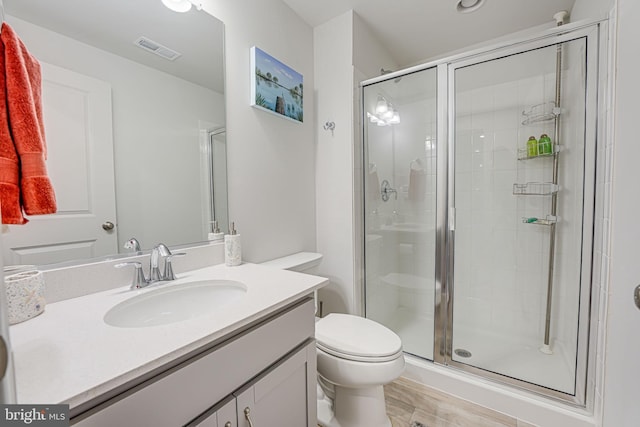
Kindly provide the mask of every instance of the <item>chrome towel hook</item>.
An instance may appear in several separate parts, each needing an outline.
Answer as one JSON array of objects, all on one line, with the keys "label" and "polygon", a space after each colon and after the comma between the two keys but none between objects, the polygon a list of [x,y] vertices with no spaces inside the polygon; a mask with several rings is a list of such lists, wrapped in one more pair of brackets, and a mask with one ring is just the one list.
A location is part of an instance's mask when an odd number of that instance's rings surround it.
[{"label": "chrome towel hook", "polygon": [[333,135],[335,128],[335,122],[331,121],[327,121],[323,126],[323,129],[326,130],[330,130],[333,137]]}]

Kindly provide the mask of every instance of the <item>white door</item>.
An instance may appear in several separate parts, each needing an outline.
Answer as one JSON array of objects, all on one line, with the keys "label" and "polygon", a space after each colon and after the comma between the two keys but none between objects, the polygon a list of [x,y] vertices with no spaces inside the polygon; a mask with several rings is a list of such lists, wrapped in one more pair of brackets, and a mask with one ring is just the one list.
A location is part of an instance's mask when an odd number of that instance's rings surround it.
[{"label": "white door", "polygon": [[55,66],[42,63],[43,87],[43,112],[48,153],[47,167],[57,198],[58,212],[52,215],[30,216],[28,225],[9,225],[9,231],[3,235],[3,257],[5,265],[18,264],[45,264],[117,253],[117,245],[112,127],[111,88],[108,83]]}]

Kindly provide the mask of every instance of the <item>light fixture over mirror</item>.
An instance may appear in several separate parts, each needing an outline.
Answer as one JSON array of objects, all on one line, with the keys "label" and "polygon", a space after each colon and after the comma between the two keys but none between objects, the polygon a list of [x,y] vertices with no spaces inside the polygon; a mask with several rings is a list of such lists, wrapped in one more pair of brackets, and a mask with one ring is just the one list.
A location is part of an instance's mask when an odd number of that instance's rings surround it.
[{"label": "light fixture over mirror", "polygon": [[[223,42],[224,24],[204,11],[191,10],[177,15],[157,0],[112,0],[101,2],[78,0],[4,0],[5,18],[42,66],[44,117],[49,156],[47,166],[58,196],[59,214],[32,218],[27,226],[10,226],[10,231],[3,235],[3,264],[47,264],[125,253],[124,243],[135,236],[145,251],[160,241],[171,246],[204,241],[214,218],[226,229],[227,220],[226,151]],[[173,61],[153,51],[157,47],[180,53]],[[104,196],[98,185],[111,189],[111,196]],[[139,49],[138,39],[145,40],[146,49]],[[76,234],[85,228],[96,235]]]},{"label": "light fixture over mirror", "polygon": [[171,10],[176,12],[183,13],[188,12],[191,8],[194,4],[198,10],[202,9],[201,3],[189,0],[161,0],[164,5]]}]

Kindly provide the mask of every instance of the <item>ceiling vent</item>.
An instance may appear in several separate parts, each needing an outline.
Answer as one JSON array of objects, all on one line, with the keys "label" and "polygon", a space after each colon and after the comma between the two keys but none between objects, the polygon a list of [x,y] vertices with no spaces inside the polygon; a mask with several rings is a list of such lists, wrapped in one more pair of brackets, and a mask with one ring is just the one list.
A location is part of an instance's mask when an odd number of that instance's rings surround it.
[{"label": "ceiling vent", "polygon": [[141,48],[153,53],[166,59],[172,61],[176,59],[181,56],[181,54],[158,43],[143,36],[134,41],[135,45]]}]

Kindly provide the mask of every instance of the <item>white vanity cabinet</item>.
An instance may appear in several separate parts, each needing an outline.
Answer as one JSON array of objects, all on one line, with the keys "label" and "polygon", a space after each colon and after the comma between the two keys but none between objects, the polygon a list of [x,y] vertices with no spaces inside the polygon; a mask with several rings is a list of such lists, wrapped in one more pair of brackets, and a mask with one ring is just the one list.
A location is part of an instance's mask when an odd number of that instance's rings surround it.
[{"label": "white vanity cabinet", "polygon": [[228,336],[216,343],[203,344],[202,351],[149,378],[141,378],[138,383],[113,392],[113,396],[97,397],[90,409],[71,408],[71,424],[84,427],[145,426],[236,427],[316,427],[316,356],[314,336],[314,306],[312,298],[306,297],[274,314],[269,314],[241,332],[230,332]]},{"label": "white vanity cabinet", "polygon": [[196,420],[188,425],[187,427],[238,427],[237,417],[236,402],[235,396],[231,396],[204,414]]},{"label": "white vanity cabinet", "polygon": [[[309,360],[316,357],[315,341],[312,341],[303,348],[282,362],[271,371],[261,376],[246,387],[235,393],[237,405],[238,423],[239,427],[277,426],[282,427],[317,426],[316,403],[316,376],[315,371],[310,378]],[[307,398],[310,394],[314,396],[314,400],[311,405],[307,405]]]},{"label": "white vanity cabinet", "polygon": [[[226,399],[190,423],[186,427],[266,427],[270,426],[287,427],[316,426],[315,385],[315,372],[310,371],[309,360],[316,357],[315,343],[312,341],[285,358],[234,393],[230,398]],[[308,396],[315,396],[311,406],[308,405]]]}]

